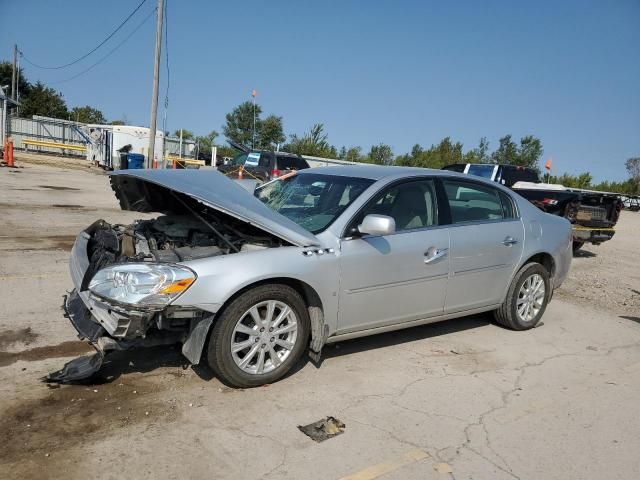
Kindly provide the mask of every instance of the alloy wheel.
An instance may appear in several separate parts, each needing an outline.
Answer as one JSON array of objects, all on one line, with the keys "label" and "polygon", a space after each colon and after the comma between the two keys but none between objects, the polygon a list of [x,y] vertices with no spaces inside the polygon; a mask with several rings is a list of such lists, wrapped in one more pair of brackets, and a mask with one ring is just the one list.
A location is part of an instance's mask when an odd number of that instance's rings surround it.
[{"label": "alloy wheel", "polygon": [[264,374],[272,371],[279,367],[290,355],[296,343],[298,336],[298,320],[292,308],[284,302],[277,300],[266,300],[255,304],[244,313],[235,325],[231,338],[231,354],[236,365],[244,372],[256,375]]},{"label": "alloy wheel", "polygon": [[535,319],[542,308],[544,303],[546,290],[544,280],[540,274],[533,274],[526,279],[520,288],[518,295],[516,309],[519,319],[524,322],[530,322]]}]

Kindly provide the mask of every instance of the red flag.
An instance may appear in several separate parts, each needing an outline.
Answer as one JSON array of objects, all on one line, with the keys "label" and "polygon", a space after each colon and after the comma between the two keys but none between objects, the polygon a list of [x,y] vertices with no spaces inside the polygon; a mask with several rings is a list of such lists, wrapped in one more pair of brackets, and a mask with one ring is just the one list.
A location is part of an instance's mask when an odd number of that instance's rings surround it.
[{"label": "red flag", "polygon": [[549,171],[551,171],[552,167],[552,158],[550,158],[546,161],[545,165],[545,169]]},{"label": "red flag", "polygon": [[257,93],[255,89],[253,90],[252,91],[251,95],[254,99],[255,98]]}]

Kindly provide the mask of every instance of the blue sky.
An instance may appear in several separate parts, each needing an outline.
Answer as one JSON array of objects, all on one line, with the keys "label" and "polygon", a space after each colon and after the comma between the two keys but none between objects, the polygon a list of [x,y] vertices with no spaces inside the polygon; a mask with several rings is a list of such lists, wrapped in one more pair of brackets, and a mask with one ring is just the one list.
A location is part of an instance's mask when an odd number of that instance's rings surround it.
[{"label": "blue sky", "polygon": [[[375,1],[248,1],[226,2],[168,0],[168,12],[170,79],[168,129],[187,128],[201,135],[212,129],[220,132],[226,113],[256,90],[264,112],[283,116],[286,134],[301,133],[317,122],[324,123],[331,143],[340,146],[390,144],[396,154],[407,152],[415,142],[428,146],[446,136],[462,142],[469,150],[485,135],[494,149],[500,136],[510,133],[517,139],[529,133],[542,139],[545,159],[552,155],[556,173],[591,171],[596,180],[625,178],[624,160],[640,154],[640,0],[592,1]],[[155,18],[151,18],[118,50],[91,71],[71,81],[53,84],[71,77],[100,59],[143,20],[156,2],[149,0],[109,44],[78,65],[62,70],[41,70],[22,62],[29,80],[40,79],[61,91],[70,106],[89,104],[102,110],[109,119],[127,118],[130,124],[149,124]],[[10,57],[14,41],[30,60],[47,66],[65,63],[93,48],[138,4],[139,0],[82,1],[0,0],[4,21],[0,34],[0,59]],[[160,106],[164,97],[166,71],[163,66]]]}]

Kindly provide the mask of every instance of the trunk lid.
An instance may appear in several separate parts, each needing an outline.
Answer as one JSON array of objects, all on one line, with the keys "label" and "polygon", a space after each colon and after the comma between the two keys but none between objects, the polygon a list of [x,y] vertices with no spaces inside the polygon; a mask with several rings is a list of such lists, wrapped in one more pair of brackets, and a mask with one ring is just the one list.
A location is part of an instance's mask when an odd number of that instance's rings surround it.
[{"label": "trunk lid", "polygon": [[111,184],[123,210],[167,213],[177,201],[169,192],[177,192],[190,196],[206,206],[234,217],[248,223],[299,247],[316,246],[321,245],[317,237],[294,222],[268,207],[236,183],[215,170],[139,170],[123,170],[112,172],[110,176]]}]

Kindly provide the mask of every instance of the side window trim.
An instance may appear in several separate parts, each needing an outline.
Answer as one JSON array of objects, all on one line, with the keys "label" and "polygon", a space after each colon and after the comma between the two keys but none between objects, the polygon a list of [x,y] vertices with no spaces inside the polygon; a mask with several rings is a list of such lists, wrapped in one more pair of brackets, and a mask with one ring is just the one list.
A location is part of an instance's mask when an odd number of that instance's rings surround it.
[{"label": "side window trim", "polygon": [[436,209],[437,223],[433,225],[412,229],[397,231],[393,235],[422,231],[429,229],[435,229],[445,226],[441,221],[441,197],[438,191],[439,187],[439,183],[436,176],[416,176],[418,177],[405,178],[394,181],[386,185],[371,197],[349,220],[345,225],[340,237],[343,239],[352,237],[347,233],[354,227],[353,223],[357,220],[361,213],[371,206],[392,189],[404,184],[426,181],[432,181],[436,195],[434,199]]},{"label": "side window trim", "polygon": [[[437,182],[440,186],[444,201],[439,203],[446,212],[447,216],[442,218],[447,218],[450,226],[458,226],[469,225],[486,224],[507,222],[519,220],[520,218],[516,203],[509,193],[503,191],[491,185],[487,185],[481,182],[475,181],[472,179],[449,176],[440,176]],[[503,219],[483,220],[473,220],[462,222],[454,223],[452,218],[448,195],[444,186],[444,181],[452,181],[470,184],[470,185],[493,190],[496,192],[501,205],[501,211],[503,210],[502,203],[503,196],[506,196],[512,204],[513,217],[509,218],[505,218],[503,213]]]}]

